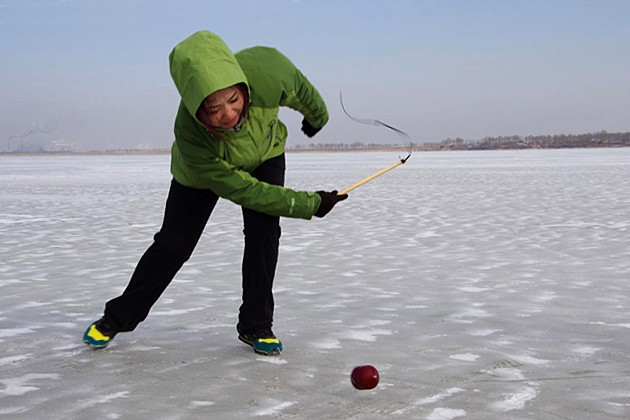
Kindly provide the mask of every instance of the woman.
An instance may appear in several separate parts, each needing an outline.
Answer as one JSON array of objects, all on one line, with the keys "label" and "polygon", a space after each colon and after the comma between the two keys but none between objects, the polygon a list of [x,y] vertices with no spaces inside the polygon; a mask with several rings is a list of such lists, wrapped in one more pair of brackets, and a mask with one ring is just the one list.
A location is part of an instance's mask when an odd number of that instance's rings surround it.
[{"label": "woman", "polygon": [[276,355],[282,350],[282,343],[272,332],[274,304],[272,289],[278,255],[281,216],[308,219],[325,216],[337,202],[348,197],[335,192],[306,192],[284,188],[286,127],[278,118],[279,106],[287,106],[303,114],[302,131],[311,138],[328,122],[328,113],[323,99],[302,73],[284,56],[273,48],[254,47],[233,54],[222,40],[213,33],[200,31],[178,44],[170,54],[170,71],[182,99],[175,121],[175,140],[172,147],[171,162],[172,179],[162,227],[139,262],[126,289],[122,295],[107,302],[103,317],[90,325],[83,336],[83,341],[94,349],[105,348],[117,333],[131,331],[146,318],[151,308],[182,266],[190,257],[219,198],[231,200],[242,207],[245,241],[242,269],[242,298],[237,327],[239,339],[261,354]]}]

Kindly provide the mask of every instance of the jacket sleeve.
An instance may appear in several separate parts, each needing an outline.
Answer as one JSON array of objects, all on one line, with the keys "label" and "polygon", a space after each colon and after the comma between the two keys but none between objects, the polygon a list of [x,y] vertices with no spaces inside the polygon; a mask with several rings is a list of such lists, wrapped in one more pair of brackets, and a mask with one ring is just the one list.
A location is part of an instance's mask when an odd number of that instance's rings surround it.
[{"label": "jacket sleeve", "polygon": [[317,90],[303,74],[296,67],[294,76],[295,84],[295,90],[285,97],[282,98],[280,105],[289,107],[301,113],[308,122],[314,127],[321,128],[327,123],[329,118],[325,102]]},{"label": "jacket sleeve", "polygon": [[173,175],[176,180],[183,185],[195,188],[203,186],[211,190],[221,197],[250,209],[274,216],[311,219],[319,207],[321,199],[316,192],[298,191],[260,181],[249,174],[217,156],[211,149],[187,141],[180,137],[173,142],[171,163]]},{"label": "jacket sleeve", "polygon": [[317,90],[300,70],[294,67],[294,76],[293,74],[294,88],[290,91],[285,93],[281,99],[280,105],[288,107],[300,112],[309,123],[314,127],[321,128],[327,123],[329,118],[327,108],[323,99]]},{"label": "jacket sleeve", "polygon": [[240,51],[236,55],[244,71],[251,86],[255,86],[258,92],[257,100],[262,101],[259,106],[273,107],[282,106],[288,107],[300,112],[313,127],[322,128],[328,121],[329,117],[325,102],[317,90],[298,68],[283,54],[275,48],[257,46]]}]

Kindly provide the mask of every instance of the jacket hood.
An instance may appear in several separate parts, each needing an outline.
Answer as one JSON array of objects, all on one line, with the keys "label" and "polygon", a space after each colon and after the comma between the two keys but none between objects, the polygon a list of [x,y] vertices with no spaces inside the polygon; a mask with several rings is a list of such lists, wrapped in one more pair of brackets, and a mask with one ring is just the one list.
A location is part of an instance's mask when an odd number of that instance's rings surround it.
[{"label": "jacket hood", "polygon": [[196,119],[196,113],[203,100],[209,95],[217,91],[239,83],[247,83],[246,77],[234,55],[221,38],[215,34],[205,31],[198,31],[175,46],[169,56],[170,70],[172,78],[189,113]]}]

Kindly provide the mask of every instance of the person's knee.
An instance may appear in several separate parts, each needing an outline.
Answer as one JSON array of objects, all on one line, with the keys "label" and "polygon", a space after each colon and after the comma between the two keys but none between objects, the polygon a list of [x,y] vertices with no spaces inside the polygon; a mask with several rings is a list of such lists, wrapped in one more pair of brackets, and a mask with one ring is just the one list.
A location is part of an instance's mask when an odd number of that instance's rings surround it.
[{"label": "person's knee", "polygon": [[182,238],[166,238],[158,232],[154,238],[154,246],[158,249],[160,254],[166,258],[174,260],[182,264],[189,260],[195,247],[196,243],[192,243]]},{"label": "person's knee", "polygon": [[264,224],[249,224],[243,229],[243,233],[246,238],[251,238],[272,239],[276,240],[280,238],[281,234],[281,227],[277,224]]}]

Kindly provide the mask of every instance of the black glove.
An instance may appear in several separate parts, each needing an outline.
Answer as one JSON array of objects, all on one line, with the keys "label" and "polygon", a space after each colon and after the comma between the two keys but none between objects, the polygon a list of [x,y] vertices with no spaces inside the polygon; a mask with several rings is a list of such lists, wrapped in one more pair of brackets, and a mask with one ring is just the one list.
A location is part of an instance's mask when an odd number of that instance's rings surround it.
[{"label": "black glove", "polygon": [[321,198],[321,202],[319,207],[315,214],[316,217],[323,217],[330,212],[337,202],[344,200],[348,198],[348,194],[338,195],[336,191],[329,192],[321,191],[317,191]]},{"label": "black glove", "polygon": [[310,138],[316,135],[321,129],[322,128],[316,128],[311,125],[305,118],[302,122],[302,126],[301,130],[305,133],[304,134]]}]

